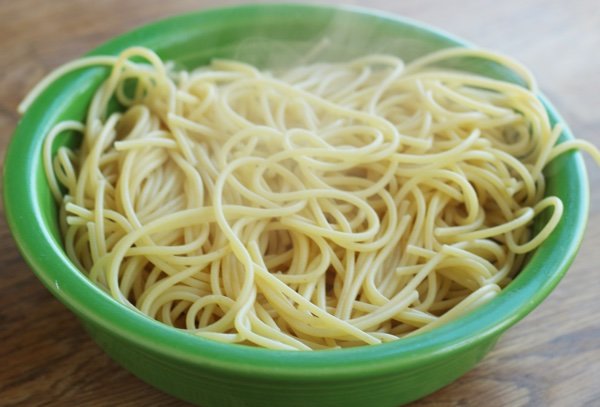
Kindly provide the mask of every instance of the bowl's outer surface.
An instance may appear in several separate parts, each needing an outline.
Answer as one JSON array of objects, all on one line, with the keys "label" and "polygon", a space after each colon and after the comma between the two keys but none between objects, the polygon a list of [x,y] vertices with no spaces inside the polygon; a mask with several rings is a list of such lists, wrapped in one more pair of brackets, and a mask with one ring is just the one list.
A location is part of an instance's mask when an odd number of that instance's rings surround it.
[{"label": "bowl's outer surface", "polygon": [[[117,303],[87,280],[69,261],[62,248],[57,225],[56,210],[43,172],[40,153],[44,136],[56,122],[66,119],[82,119],[95,89],[108,72],[106,68],[90,68],[69,74],[52,84],[31,106],[17,127],[5,160],[4,195],[7,220],[22,254],[38,277],[55,296],[80,317],[89,333],[117,361],[142,379],[175,396],[205,406],[395,406],[421,397],[451,382],[470,369],[492,348],[501,333],[522,318],[543,300],[558,282],[574,258],[583,234],[588,210],[587,179],[580,154],[568,153],[554,161],[547,171],[549,193],[559,196],[565,204],[565,215],[555,232],[531,258],[526,268],[496,299],[470,314],[431,332],[393,343],[342,350],[311,352],[285,352],[222,344],[194,337],[151,320]],[[468,44],[448,35],[414,22],[363,10],[293,5],[254,5],[204,11],[175,17],[134,30],[99,47],[91,54],[114,54],[134,44],[153,48],[162,57],[188,69],[206,62],[213,56],[236,58],[261,65],[274,65],[301,60],[321,39],[328,37],[334,47],[324,54],[327,58],[342,59],[374,52],[391,52],[408,59],[445,47]],[[506,70],[476,63],[472,69],[515,80]],[[550,105],[546,102],[552,121],[562,121]],[[566,129],[562,139],[573,137]],[[63,143],[74,141],[65,136]]]}]

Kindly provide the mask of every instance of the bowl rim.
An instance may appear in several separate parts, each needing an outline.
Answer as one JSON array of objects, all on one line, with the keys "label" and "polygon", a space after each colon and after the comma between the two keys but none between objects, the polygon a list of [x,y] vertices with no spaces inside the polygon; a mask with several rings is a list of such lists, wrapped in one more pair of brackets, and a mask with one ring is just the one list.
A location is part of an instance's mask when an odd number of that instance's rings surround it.
[{"label": "bowl rim", "polygon": [[[429,332],[390,343],[345,349],[321,350],[313,352],[278,351],[233,344],[225,344],[197,337],[164,325],[119,304],[93,284],[68,261],[60,244],[53,239],[38,209],[40,202],[35,183],[31,178],[40,161],[40,129],[47,125],[52,111],[57,109],[61,99],[55,95],[66,90],[56,90],[56,83],[45,90],[31,106],[19,122],[6,153],[4,169],[4,207],[9,227],[21,253],[34,272],[50,292],[85,321],[112,333],[149,351],[168,356],[186,364],[203,365],[208,369],[231,372],[248,377],[253,376],[269,377],[273,381],[293,378],[338,380],[342,377],[362,377],[387,374],[400,369],[409,369],[440,356],[456,354],[473,345],[497,337],[536,307],[556,286],[573,260],[583,237],[588,214],[589,196],[586,171],[580,154],[572,151],[559,158],[561,167],[567,168],[576,176],[569,180],[570,201],[565,203],[565,216],[549,240],[537,250],[519,276],[493,300],[467,315]],[[308,14],[323,11],[376,19],[407,26],[439,36],[458,46],[471,47],[470,43],[423,23],[383,12],[358,7],[290,4],[251,4],[201,10],[174,16],[147,24],[112,39],[96,48],[90,54],[113,53],[128,45],[138,43],[140,38],[177,27],[182,30],[194,21],[205,19],[226,19],[234,13],[260,12],[280,16],[284,13]],[[551,117],[558,122],[565,122],[543,95],[539,95]],[[69,75],[73,82],[84,81],[89,73],[84,71]],[[565,126],[562,138],[573,139],[570,130]],[[558,242],[561,250],[554,250]]]}]

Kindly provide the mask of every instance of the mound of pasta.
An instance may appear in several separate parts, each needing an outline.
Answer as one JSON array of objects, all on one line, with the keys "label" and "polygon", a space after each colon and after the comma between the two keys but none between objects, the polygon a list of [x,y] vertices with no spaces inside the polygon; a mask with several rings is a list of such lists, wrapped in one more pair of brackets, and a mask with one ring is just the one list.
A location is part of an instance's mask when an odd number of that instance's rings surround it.
[{"label": "mound of pasta", "polygon": [[[408,63],[390,55],[372,55],[342,63],[316,63],[278,72],[263,71],[242,62],[218,60],[192,71],[177,70],[148,49],[135,47],[116,57],[89,57],[60,68],[47,82],[67,71],[93,65],[109,65],[111,73],[96,92],[84,122],[68,121],[58,124],[45,141],[44,158],[49,183],[60,208],[60,219],[66,251],[76,266],[116,300],[166,324],[204,338],[269,348],[307,350],[382,343],[429,330],[468,312],[496,296],[523,266],[526,254],[537,248],[559,223],[563,207],[559,198],[544,195],[544,166],[555,157],[574,146],[598,153],[583,140],[556,144],[562,129],[551,126],[530,74],[517,63],[495,54],[473,49],[445,49]],[[438,62],[464,56],[489,59],[514,70],[529,86],[525,87],[469,73],[440,68]],[[79,149],[53,148],[55,139],[68,131],[82,134]],[[534,234],[532,222],[543,211],[546,222]],[[123,110],[110,111],[115,99]]]}]

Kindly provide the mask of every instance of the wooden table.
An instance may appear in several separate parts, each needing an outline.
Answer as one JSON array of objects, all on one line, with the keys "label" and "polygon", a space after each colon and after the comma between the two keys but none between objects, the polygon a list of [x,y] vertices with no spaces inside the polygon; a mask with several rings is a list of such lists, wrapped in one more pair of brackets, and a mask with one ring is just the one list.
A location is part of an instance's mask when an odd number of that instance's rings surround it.
[{"label": "wooden table", "polygon": [[[586,157],[591,172],[592,198],[589,226],[578,258],[560,285],[543,304],[502,338],[493,352],[475,369],[453,384],[414,404],[422,406],[600,406],[600,249],[600,170]],[[138,380],[107,357],[86,335],[73,315],[45,290],[19,255],[2,215],[0,219],[0,393],[0,405],[95,406],[131,406],[146,405],[179,406],[184,404]],[[489,1],[469,0],[440,2],[431,0],[365,1],[346,2],[373,7],[418,19],[459,35],[482,46],[509,54],[521,60],[536,74],[542,89],[562,113],[576,135],[600,145],[600,14],[597,0],[550,1],[542,0]],[[64,0],[42,1],[31,0],[11,1],[0,2],[0,153],[2,158],[17,120],[16,105],[33,84],[54,67],[78,56],[115,35],[152,20],[179,13],[233,2],[192,0],[172,1]]]}]

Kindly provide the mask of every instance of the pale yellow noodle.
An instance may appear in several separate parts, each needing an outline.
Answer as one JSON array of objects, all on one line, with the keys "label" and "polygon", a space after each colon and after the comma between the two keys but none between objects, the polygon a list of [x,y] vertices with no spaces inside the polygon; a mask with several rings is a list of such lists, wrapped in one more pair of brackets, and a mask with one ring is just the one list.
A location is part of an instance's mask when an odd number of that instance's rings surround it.
[{"label": "pale yellow noodle", "polygon": [[[557,197],[545,197],[544,165],[570,149],[583,149],[600,162],[600,153],[589,143],[577,139],[556,145],[563,127],[553,126],[536,94],[535,78],[523,67],[509,58],[477,49],[458,48],[439,51],[407,63],[392,55],[371,55],[342,63],[307,64],[281,72],[266,72],[242,62],[219,60],[192,71],[175,71],[148,48],[132,47],[115,57],[90,57],[63,66],[39,84],[19,107],[23,112],[49,83],[67,72],[95,65],[110,66],[110,74],[95,94],[84,122],[61,122],[48,134],[42,154],[51,191],[58,203],[66,251],[73,263],[117,300],[164,323],[207,339],[286,350],[305,350],[376,344],[431,330],[492,300],[521,268],[526,254],[539,247],[559,223],[564,206]],[[526,87],[438,66],[449,60],[468,57],[502,65],[518,75]],[[76,152],[61,146],[52,158],[54,142],[66,130],[82,134],[82,144]],[[538,215],[548,219],[534,237],[531,226]],[[113,97],[124,107],[120,113],[107,111]]]}]

